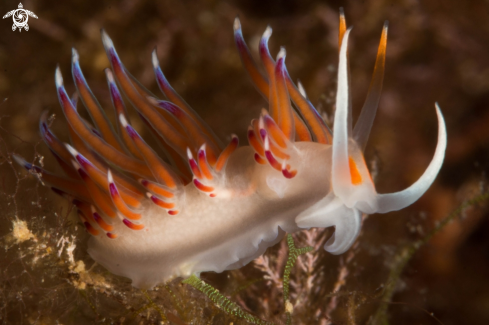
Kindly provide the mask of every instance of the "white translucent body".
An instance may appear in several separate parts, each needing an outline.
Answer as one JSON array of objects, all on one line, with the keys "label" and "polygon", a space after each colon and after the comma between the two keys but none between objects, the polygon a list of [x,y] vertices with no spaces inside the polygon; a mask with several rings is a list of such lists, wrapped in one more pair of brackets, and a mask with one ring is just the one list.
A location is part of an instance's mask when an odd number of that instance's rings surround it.
[{"label": "white translucent body", "polygon": [[[114,222],[115,231],[119,236],[115,239],[110,239],[104,236],[92,237],[89,243],[89,253],[93,259],[113,273],[131,278],[136,287],[151,287],[174,276],[187,276],[204,271],[221,272],[228,269],[238,268],[264,253],[267,248],[273,245],[283,237],[285,232],[294,232],[300,229],[295,219],[331,193],[331,146],[309,142],[295,143],[295,148],[291,153],[291,162],[298,171],[297,176],[292,179],[287,179],[279,172],[267,165],[257,164],[253,158],[254,151],[249,146],[241,147],[231,155],[224,171],[225,181],[224,187],[214,198],[196,189],[192,182],[185,187],[179,201],[180,213],[172,216],[148,200],[144,203],[143,221],[145,228],[139,231],[131,230],[119,222]],[[340,221],[331,219],[333,225]]]},{"label": "white translucent body", "polygon": [[[291,157],[286,161],[297,174],[290,180],[268,164],[260,165],[254,159],[254,150],[248,146],[241,147],[231,154],[224,169],[215,175],[215,198],[200,191],[191,182],[175,192],[178,215],[172,215],[145,198],[141,210],[143,230],[131,230],[118,220],[112,220],[113,231],[118,237],[112,240],[103,235],[92,237],[89,242],[89,253],[93,259],[113,273],[130,278],[136,287],[149,288],[176,276],[184,277],[206,271],[219,272],[230,269],[238,268],[264,253],[266,249],[279,241],[286,233],[314,227],[335,227],[334,236],[325,244],[325,249],[334,254],[341,254],[351,247],[359,233],[362,213],[383,213],[404,208],[417,200],[432,184],[443,162],[446,145],[446,129],[440,109],[436,104],[438,123],[438,142],[433,159],[424,174],[411,186],[403,191],[387,194],[377,194],[363,156],[363,152],[378,104],[382,82],[383,67],[375,69],[369,95],[354,130],[352,130],[347,57],[347,47],[350,30],[346,30],[341,44],[338,73],[338,86],[332,145],[309,142],[292,142],[287,144],[287,154]],[[114,51],[111,39],[103,31],[102,38],[106,49]],[[61,73],[58,68],[55,75],[57,88],[64,87]],[[265,138],[265,150],[269,145],[269,139]],[[109,171],[109,183],[114,182]],[[386,24],[383,32],[386,37],[387,28]],[[78,152],[71,150],[72,155],[76,156]],[[19,164],[26,165],[20,157]]]},{"label": "white translucent body", "polygon": [[[347,47],[350,30],[346,30],[341,44],[338,74],[338,86],[332,145],[309,142],[288,143],[287,154],[291,156],[287,163],[298,172],[292,179],[288,179],[269,165],[258,164],[254,159],[254,150],[247,146],[239,148],[231,155],[224,170],[219,173],[216,198],[200,191],[191,183],[182,188],[177,198],[179,214],[172,216],[146,199],[142,210],[144,229],[137,231],[127,228],[120,222],[113,222],[114,231],[119,237],[111,239],[101,235],[90,239],[88,251],[92,258],[113,273],[131,278],[134,286],[148,288],[176,276],[184,277],[206,271],[220,272],[240,267],[264,253],[266,249],[279,241],[286,233],[314,227],[335,227],[335,233],[323,248],[334,254],[341,254],[351,247],[359,233],[362,213],[383,213],[404,208],[417,200],[432,184],[442,164],[446,147],[446,129],[440,109],[436,104],[438,123],[438,143],[433,160],[418,181],[404,191],[388,194],[377,194],[363,156],[363,151],[376,110],[382,84],[383,69],[376,69],[371,87],[371,94],[363,109],[368,114],[363,114],[352,132],[347,59]],[[102,36],[106,49],[113,49],[112,42],[104,32]],[[56,77],[57,86],[62,85],[61,74],[57,70]]]}]

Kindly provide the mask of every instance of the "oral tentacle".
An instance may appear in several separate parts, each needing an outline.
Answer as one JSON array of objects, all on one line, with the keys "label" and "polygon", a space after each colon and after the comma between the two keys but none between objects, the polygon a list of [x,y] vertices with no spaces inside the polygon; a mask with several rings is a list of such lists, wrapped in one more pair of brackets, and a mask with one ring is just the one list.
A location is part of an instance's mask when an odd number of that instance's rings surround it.
[{"label": "oral tentacle", "polygon": [[447,140],[446,127],[443,116],[437,103],[435,105],[438,122],[438,140],[434,156],[428,167],[420,178],[413,184],[405,190],[398,192],[386,194],[378,194],[377,199],[378,208],[377,213],[383,213],[399,210],[410,205],[419,199],[429,188],[435,179],[443,163],[447,144]]}]

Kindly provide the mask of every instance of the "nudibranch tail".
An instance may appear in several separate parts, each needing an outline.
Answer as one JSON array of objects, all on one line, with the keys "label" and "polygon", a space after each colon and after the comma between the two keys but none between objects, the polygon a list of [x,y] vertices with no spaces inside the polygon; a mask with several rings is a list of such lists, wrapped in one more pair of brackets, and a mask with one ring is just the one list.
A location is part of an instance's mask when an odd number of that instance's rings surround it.
[{"label": "nudibranch tail", "polygon": [[[259,57],[266,73],[262,75],[244,40],[239,19],[234,20],[235,42],[244,67],[256,88],[268,103],[268,109],[263,109],[258,118],[252,120],[247,133],[249,146],[239,146],[238,136],[233,135],[225,147],[211,129],[172,87],[164,75],[154,49],[151,57],[157,84],[167,100],[162,100],[147,90],[126,70],[108,35],[102,30],[102,39],[111,67],[105,70],[112,105],[117,117],[113,126],[87,84],[81,69],[78,51],[72,50],[72,73],[77,92],[70,98],[65,90],[60,69],[56,67],[55,80],[58,97],[68,124],[71,145],[62,143],[50,129],[46,112],[41,116],[40,126],[41,134],[65,175],[59,176],[13,155],[17,162],[48,185],[56,193],[74,204],[81,222],[91,237],[88,250],[91,257],[113,273],[131,278],[135,286],[148,288],[176,276],[187,276],[206,271],[221,271],[240,267],[257,257],[283,237],[285,233],[313,227],[335,227],[334,235],[323,248],[334,254],[341,254],[353,245],[360,231],[363,213],[387,212],[403,208],[417,200],[431,185],[442,165],[446,144],[446,129],[440,109],[436,104],[438,120],[438,142],[433,160],[418,181],[404,191],[388,194],[377,194],[363,155],[379,102],[386,56],[387,23],[383,29],[369,91],[356,126],[352,129],[352,114],[347,49],[351,28],[347,29],[345,17],[340,11],[338,85],[333,134],[308,98],[301,83],[294,84],[285,64],[286,53],[283,46],[274,60],[267,46],[273,30],[268,26],[259,42]],[[164,155],[158,154],[129,122],[125,99],[132,105],[158,142]],[[91,121],[83,120],[76,108],[78,95],[89,113]]]}]

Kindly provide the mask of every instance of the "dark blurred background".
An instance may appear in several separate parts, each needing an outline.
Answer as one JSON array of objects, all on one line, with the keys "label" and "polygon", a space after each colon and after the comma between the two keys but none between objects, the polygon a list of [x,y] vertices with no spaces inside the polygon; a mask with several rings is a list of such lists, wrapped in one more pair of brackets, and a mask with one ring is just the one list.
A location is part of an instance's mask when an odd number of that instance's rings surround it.
[{"label": "dark blurred background", "polygon": [[[246,127],[266,104],[249,81],[235,49],[232,26],[234,18],[239,14],[245,38],[255,55],[260,36],[268,24],[274,29],[270,44],[272,56],[284,45],[287,50],[287,65],[292,78],[301,80],[312,102],[323,112],[331,115],[336,88],[338,7],[344,7],[348,25],[354,27],[350,40],[350,56],[354,117],[358,115],[368,88],[383,22],[389,20],[389,33],[383,95],[366,154],[367,163],[375,165],[377,187],[380,193],[400,190],[410,185],[422,174],[432,157],[436,145],[437,126],[434,103],[438,102],[447,121],[448,145],[444,166],[432,187],[417,203],[407,209],[385,215],[373,215],[365,222],[361,245],[372,256],[361,260],[368,276],[354,280],[363,284],[363,290],[373,292],[385,281],[389,268],[389,259],[397,247],[421,238],[463,201],[478,194],[485,185],[489,161],[489,1],[396,0],[334,1],[307,0],[189,1],[85,1],[23,1],[24,8],[34,12],[39,18],[29,18],[30,31],[12,32],[12,18],[0,21],[0,113],[2,159],[0,169],[3,192],[0,236],[7,234],[16,215],[27,220],[34,212],[31,201],[41,202],[47,211],[61,200],[45,190],[30,191],[29,186],[36,186],[35,179],[26,180],[19,188],[14,170],[21,172],[20,168],[10,166],[7,153],[19,153],[32,160],[36,152],[45,157],[44,164],[50,170],[57,168],[46,147],[39,143],[38,121],[44,109],[57,116],[52,128],[61,139],[68,140],[64,118],[58,104],[54,83],[54,69],[59,63],[69,93],[75,91],[70,76],[71,47],[78,49],[82,69],[94,93],[112,118],[111,104],[103,71],[109,64],[100,40],[100,29],[105,27],[129,71],[154,93],[160,94],[155,82],[151,62],[151,51],[156,45],[163,71],[176,89],[223,139],[235,132],[246,145]],[[393,300],[401,303],[389,307],[392,324],[438,324],[424,312],[433,313],[444,324],[489,324],[489,229],[488,210],[482,206],[469,210],[438,234],[417,254],[404,271],[401,283]],[[18,1],[6,0],[0,4],[1,15],[18,7]],[[138,130],[149,139],[150,134],[130,110]]]}]

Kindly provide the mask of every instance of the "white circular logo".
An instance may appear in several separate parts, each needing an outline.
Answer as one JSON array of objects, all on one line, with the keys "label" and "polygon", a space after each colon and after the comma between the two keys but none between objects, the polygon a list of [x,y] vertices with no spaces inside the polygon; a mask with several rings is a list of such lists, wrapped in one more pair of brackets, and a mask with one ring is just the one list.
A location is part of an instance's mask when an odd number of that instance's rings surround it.
[{"label": "white circular logo", "polygon": [[28,17],[30,16],[37,19],[39,17],[32,12],[28,10],[23,9],[23,6],[20,2],[17,9],[9,12],[3,16],[3,19],[7,18],[11,16],[13,17],[13,21],[12,30],[15,31],[18,27],[18,29],[20,33],[23,27],[27,32],[29,29],[29,27],[27,23],[28,21]]}]

